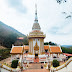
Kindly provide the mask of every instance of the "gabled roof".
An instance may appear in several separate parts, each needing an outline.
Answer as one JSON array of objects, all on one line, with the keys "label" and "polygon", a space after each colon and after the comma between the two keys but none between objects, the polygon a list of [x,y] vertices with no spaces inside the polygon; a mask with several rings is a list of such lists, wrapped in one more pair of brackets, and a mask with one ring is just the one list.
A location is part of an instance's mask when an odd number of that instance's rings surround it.
[{"label": "gabled roof", "polygon": [[24,49],[23,50],[23,46],[13,46],[10,53],[13,54],[22,54]]},{"label": "gabled roof", "polygon": [[51,46],[50,48],[50,52],[55,53],[61,53],[62,52],[60,47],[58,46]]},{"label": "gabled roof", "polygon": [[46,50],[49,49],[49,45],[44,45],[44,49]]},{"label": "gabled roof", "polygon": [[29,46],[24,46],[25,51],[26,50],[29,50]]}]

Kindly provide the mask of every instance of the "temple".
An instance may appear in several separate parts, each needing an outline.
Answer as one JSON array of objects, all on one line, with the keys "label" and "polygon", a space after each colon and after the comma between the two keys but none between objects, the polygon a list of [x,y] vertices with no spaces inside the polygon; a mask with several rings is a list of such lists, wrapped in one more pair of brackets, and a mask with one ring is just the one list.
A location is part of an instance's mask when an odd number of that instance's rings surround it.
[{"label": "temple", "polygon": [[[29,41],[29,45],[17,46],[12,46],[12,49],[10,53],[11,53],[11,62],[13,60],[12,56],[19,54],[20,56],[25,55],[23,54],[28,52],[28,56],[31,57],[33,56],[33,58],[38,58],[43,56],[43,54],[46,58],[45,54],[47,53],[50,58],[51,56],[51,62],[55,56],[55,58],[59,58],[58,60],[62,60],[60,58],[60,54],[62,53],[61,47],[57,45],[58,46],[44,45],[44,40],[46,36],[41,30],[41,28],[38,22],[37,9],[37,4],[35,4],[35,17],[33,25],[32,30],[27,36]],[[22,56],[22,58],[23,58],[23,57]],[[44,61],[43,60],[43,62],[44,62]]]},{"label": "temple", "polygon": [[42,54],[44,51],[44,41],[45,35],[41,30],[40,26],[38,22],[37,11],[37,5],[35,5],[36,10],[35,11],[35,18],[34,23],[32,29],[33,30],[29,33],[28,37],[29,41],[29,53],[32,54],[39,53],[37,54]]},{"label": "temple", "polygon": [[[46,38],[46,34],[43,34],[45,33],[41,31],[41,29],[40,25],[38,21],[37,10],[37,4],[35,4],[35,17],[34,22],[32,27],[32,31],[30,32],[29,33],[27,36],[29,43],[29,45],[24,45],[22,40],[25,38],[22,37],[18,37],[16,42],[15,44],[17,45],[13,45],[12,43],[12,47],[10,53],[11,54],[11,58],[7,59],[10,65],[6,64],[7,63],[1,64],[0,63],[1,70],[0,68],[0,72],[34,72],[34,70],[38,72],[62,72],[60,71],[65,72],[72,72],[71,68],[72,66],[72,57],[67,61],[66,60],[68,59],[68,55],[70,57],[72,54],[70,54],[62,53],[62,50],[60,45],[51,45],[47,44],[49,45],[44,45],[44,39]],[[55,59],[56,60],[60,62],[60,66],[56,67],[55,66],[54,68],[52,63]],[[17,61],[18,60],[17,68],[12,68],[11,66],[11,62],[12,64],[15,59]],[[58,62],[57,62],[53,64],[57,65],[55,64],[57,63],[58,65]],[[37,71],[38,69],[40,71]],[[44,70],[43,68],[44,66]],[[35,70],[36,68],[37,70]]]}]

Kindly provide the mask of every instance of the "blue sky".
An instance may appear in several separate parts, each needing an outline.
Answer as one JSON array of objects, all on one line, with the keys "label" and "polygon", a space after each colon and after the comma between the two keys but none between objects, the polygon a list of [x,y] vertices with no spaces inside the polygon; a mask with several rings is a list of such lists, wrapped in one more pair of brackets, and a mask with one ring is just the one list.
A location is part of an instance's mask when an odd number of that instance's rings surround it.
[{"label": "blue sky", "polygon": [[[41,31],[43,31],[46,35],[45,42],[51,41],[56,43],[59,44],[72,45],[72,2],[71,0],[67,0],[67,2],[65,3],[61,2],[63,3],[59,4],[55,1],[57,0],[37,0],[37,4],[38,16],[39,23],[41,27]],[[10,26],[11,26],[21,32],[26,35],[29,34],[30,31],[32,31],[32,27],[34,22],[35,14],[35,0],[0,0],[0,21],[1,21]]]}]

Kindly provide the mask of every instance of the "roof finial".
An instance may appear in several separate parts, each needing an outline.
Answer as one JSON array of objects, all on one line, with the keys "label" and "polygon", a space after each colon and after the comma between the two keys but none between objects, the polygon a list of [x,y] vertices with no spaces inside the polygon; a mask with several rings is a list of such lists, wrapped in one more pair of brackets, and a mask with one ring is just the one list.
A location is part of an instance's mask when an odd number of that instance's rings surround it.
[{"label": "roof finial", "polygon": [[36,0],[35,7],[35,23],[38,23],[37,11],[37,0]]}]

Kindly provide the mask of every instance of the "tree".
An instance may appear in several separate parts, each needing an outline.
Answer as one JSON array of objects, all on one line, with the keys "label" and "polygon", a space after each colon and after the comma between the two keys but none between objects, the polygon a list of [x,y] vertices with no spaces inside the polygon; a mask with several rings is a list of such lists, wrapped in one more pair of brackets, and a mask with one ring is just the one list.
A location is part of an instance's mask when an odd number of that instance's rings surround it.
[{"label": "tree", "polygon": [[46,42],[45,41],[44,45],[48,45],[50,43]]},{"label": "tree", "polygon": [[13,60],[11,66],[13,68],[17,68],[18,64],[18,60]]},{"label": "tree", "polygon": [[17,39],[17,35],[16,34],[12,34],[8,36],[4,39],[3,45],[8,48],[11,48],[12,47],[12,43],[13,45]]},{"label": "tree", "polygon": [[69,48],[61,47],[63,53],[67,53],[72,54],[72,48]]},{"label": "tree", "polygon": [[50,41],[49,44],[50,45],[58,45]]},{"label": "tree", "polygon": [[54,59],[52,63],[53,67],[56,67],[60,65],[59,62],[60,61],[55,60]]}]

